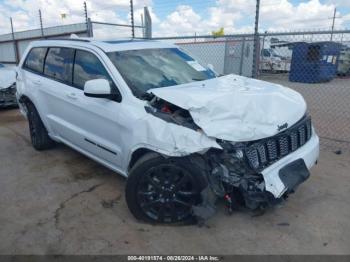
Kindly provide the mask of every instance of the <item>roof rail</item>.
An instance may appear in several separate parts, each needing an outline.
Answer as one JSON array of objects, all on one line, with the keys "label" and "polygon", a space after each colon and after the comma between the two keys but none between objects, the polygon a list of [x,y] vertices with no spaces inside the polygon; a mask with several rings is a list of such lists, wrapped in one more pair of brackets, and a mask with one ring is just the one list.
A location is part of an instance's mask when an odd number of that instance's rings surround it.
[{"label": "roof rail", "polygon": [[72,41],[86,42],[90,42],[91,41],[87,39],[71,38],[52,38],[48,39],[44,39],[47,40],[57,40]]}]

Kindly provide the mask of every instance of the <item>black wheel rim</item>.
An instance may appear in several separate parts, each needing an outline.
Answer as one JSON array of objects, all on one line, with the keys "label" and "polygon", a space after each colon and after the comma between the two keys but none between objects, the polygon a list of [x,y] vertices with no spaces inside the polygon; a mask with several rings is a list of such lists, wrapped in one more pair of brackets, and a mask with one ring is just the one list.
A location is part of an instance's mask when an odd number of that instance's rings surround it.
[{"label": "black wheel rim", "polygon": [[149,169],[138,183],[137,196],[139,205],[143,212],[150,218],[155,221],[167,223],[179,222],[191,216],[192,212],[192,206],[198,202],[199,195],[197,187],[192,175],[186,170],[180,167],[170,164],[165,164]]}]

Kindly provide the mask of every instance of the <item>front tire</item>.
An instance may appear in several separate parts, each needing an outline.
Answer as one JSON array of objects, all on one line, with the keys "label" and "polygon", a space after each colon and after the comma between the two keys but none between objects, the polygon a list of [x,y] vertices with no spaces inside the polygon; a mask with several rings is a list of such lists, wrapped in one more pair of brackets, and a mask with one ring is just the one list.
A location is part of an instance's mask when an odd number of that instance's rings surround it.
[{"label": "front tire", "polygon": [[54,145],[54,141],[50,138],[46,129],[34,105],[33,104],[28,102],[26,105],[27,110],[27,114],[29,125],[30,135],[32,144],[35,149],[40,151],[52,148]]},{"label": "front tire", "polygon": [[192,210],[193,205],[198,205],[201,201],[200,193],[207,184],[205,177],[202,173],[201,169],[187,158],[174,157],[166,158],[160,155],[153,153],[149,153],[139,159],[130,171],[126,187],[126,201],[131,212],[137,219],[152,223],[175,223],[187,221],[193,217]]}]

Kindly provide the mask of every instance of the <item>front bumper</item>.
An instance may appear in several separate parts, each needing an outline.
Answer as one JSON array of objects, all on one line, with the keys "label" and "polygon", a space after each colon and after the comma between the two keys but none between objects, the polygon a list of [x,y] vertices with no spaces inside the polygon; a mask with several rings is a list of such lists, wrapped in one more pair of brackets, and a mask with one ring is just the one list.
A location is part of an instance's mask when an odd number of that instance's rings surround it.
[{"label": "front bumper", "polygon": [[307,168],[310,169],[316,162],[319,156],[319,139],[316,133],[313,131],[312,135],[309,141],[304,145],[295,151],[289,154],[275,163],[264,169],[261,173],[264,179],[265,183],[265,190],[271,193],[276,198],[280,198],[288,189],[284,184],[280,178],[279,173],[281,169],[290,163],[299,159],[303,159]]},{"label": "front bumper", "polygon": [[0,107],[17,106],[16,91],[16,85],[14,84],[9,87],[4,89],[0,89]]}]

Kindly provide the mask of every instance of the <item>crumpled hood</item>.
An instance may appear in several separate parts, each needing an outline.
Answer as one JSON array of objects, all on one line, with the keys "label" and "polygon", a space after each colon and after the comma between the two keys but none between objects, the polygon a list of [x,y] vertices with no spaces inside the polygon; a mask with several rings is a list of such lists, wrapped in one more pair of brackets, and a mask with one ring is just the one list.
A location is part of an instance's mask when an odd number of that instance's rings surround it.
[{"label": "crumpled hood", "polygon": [[204,132],[207,136],[234,142],[250,141],[272,136],[276,134],[295,123],[303,117],[306,111],[306,104],[302,96],[295,91],[277,84],[248,78],[233,74],[208,80],[186,84],[162,88],[151,89],[148,92],[153,94],[162,99],[189,111],[194,121]]},{"label": "crumpled hood", "polygon": [[15,69],[9,68],[1,68],[0,71],[0,90],[3,89],[5,89],[9,87],[15,83],[16,81],[16,74]]}]

